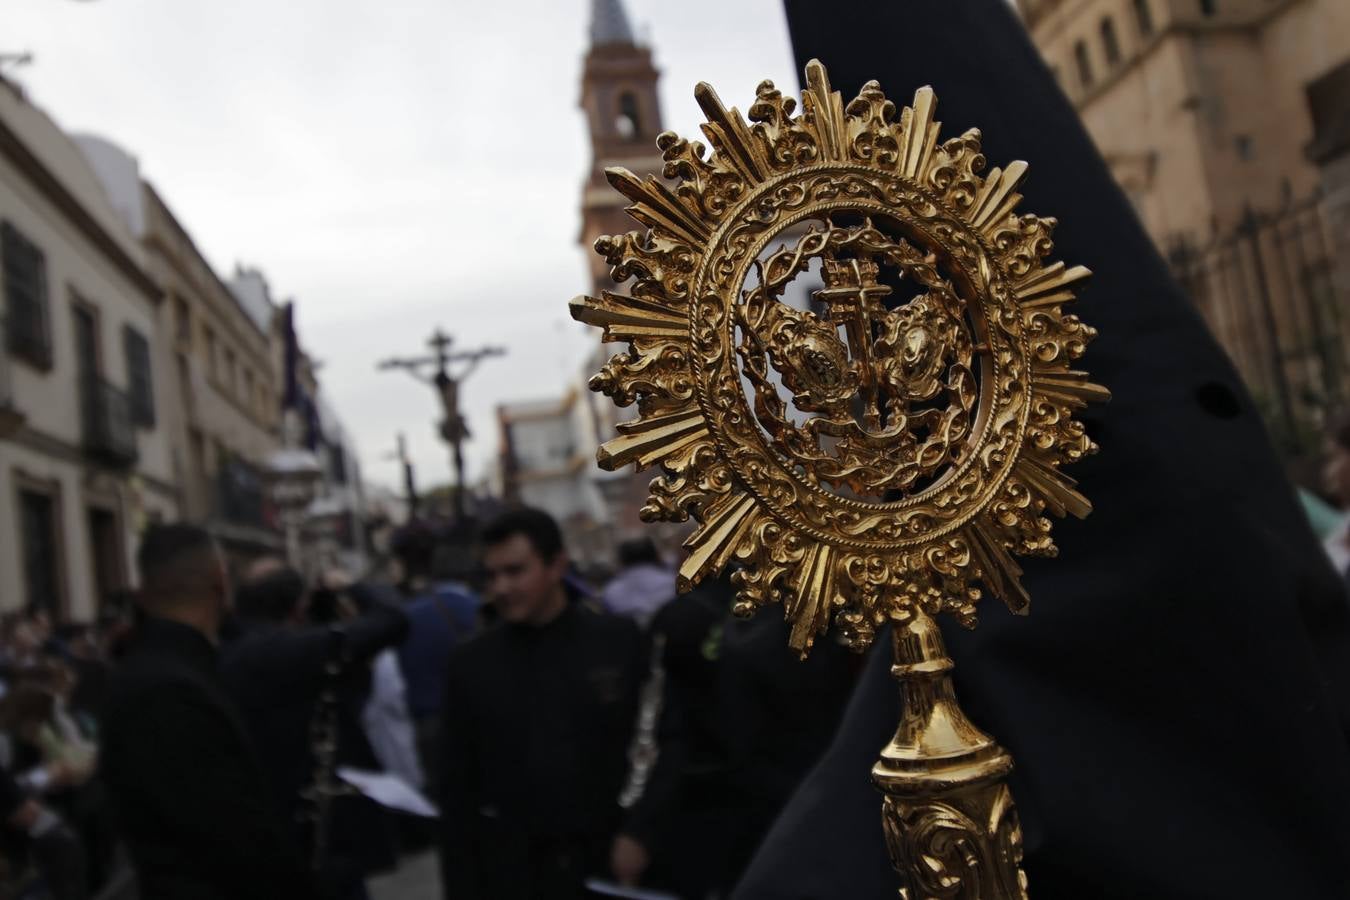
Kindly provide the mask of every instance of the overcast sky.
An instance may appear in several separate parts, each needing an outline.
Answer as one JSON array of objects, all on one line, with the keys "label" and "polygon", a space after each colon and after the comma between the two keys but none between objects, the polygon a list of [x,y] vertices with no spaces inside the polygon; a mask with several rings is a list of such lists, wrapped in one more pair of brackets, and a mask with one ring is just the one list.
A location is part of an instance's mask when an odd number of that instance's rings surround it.
[{"label": "overcast sky", "polygon": [[[578,371],[590,336],[567,316],[566,301],[586,288],[586,263],[578,237],[580,184],[589,164],[589,146],[578,102],[581,61],[586,48],[591,1],[335,0],[0,0],[5,24],[0,53],[32,51],[32,64],[6,70],[66,131],[99,133],[130,151],[219,273],[228,278],[237,260],[264,270],[278,299],[296,299],[302,342],[322,364],[322,388],[356,440],[367,480],[395,485],[399,475],[387,455],[404,430],[423,486],[448,480],[448,455],[434,431],[439,409],[431,392],[403,374],[375,372],[378,359],[419,352],[432,327],[443,324],[463,346],[506,344],[509,357],[486,361],[465,387],[464,407],[476,436],[468,448],[472,478],[496,450],[493,410],[498,402],[549,396]],[[711,81],[726,103],[746,108],[760,79],[797,91],[783,15],[777,0],[624,0],[635,29],[656,51],[665,126],[693,137],[701,119],[691,93],[697,80]]]}]

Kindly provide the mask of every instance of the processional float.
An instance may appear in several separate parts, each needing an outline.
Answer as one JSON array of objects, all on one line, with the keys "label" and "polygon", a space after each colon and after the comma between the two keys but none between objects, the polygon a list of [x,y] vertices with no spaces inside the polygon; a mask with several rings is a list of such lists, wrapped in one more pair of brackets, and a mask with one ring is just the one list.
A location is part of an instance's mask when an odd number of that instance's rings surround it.
[{"label": "processional float", "polygon": [[922,87],[901,111],[871,81],[846,105],[816,61],[807,65],[801,111],[768,80],[760,84],[746,120],[703,83],[695,88],[711,150],[667,132],[658,137],[666,181],[616,168],[606,173],[643,229],[599,239],[595,245],[626,292],[574,299],[572,316],[629,345],[592,378],[590,387],[639,412],[597,455],[602,469],[658,467],[642,519],[698,522],[678,576],[681,591],[732,564],[738,614],[779,602],[792,624],[789,643],[804,656],[833,619],[848,644],[861,651],[889,624],[902,703],[899,728],[871,772],[883,795],[883,828],[904,898],[1026,898],[1020,828],[1006,779],[1012,757],[966,719],[957,703],[936,615],[944,612],[972,628],[982,590],[1024,614],[1029,602],[1015,557],[1055,555],[1047,514],[1085,516],[1091,505],[1060,468],[1097,451],[1074,413],[1110,395],[1074,366],[1096,332],[1062,309],[1089,271],[1049,260],[1054,220],[1017,212],[1025,162],[986,171],[977,129],[939,143],[934,92]]}]

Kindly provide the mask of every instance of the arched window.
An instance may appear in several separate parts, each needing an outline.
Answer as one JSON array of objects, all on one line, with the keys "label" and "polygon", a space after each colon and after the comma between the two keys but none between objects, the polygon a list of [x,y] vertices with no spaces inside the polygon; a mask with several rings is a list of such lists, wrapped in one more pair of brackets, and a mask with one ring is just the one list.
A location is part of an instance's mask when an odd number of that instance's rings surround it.
[{"label": "arched window", "polygon": [[1104,17],[1100,23],[1100,33],[1103,45],[1106,62],[1108,67],[1114,67],[1119,64],[1121,57],[1120,47],[1113,21],[1110,17]]},{"label": "arched window", "polygon": [[1090,88],[1093,83],[1093,77],[1089,53],[1086,43],[1081,40],[1075,43],[1074,54],[1079,80],[1084,89]]},{"label": "arched window", "polygon": [[632,140],[641,136],[642,132],[638,104],[635,95],[630,92],[624,92],[619,98],[616,128],[620,136],[625,139]]},{"label": "arched window", "polygon": [[1133,0],[1133,6],[1137,28],[1141,37],[1148,38],[1153,34],[1153,22],[1148,0]]}]

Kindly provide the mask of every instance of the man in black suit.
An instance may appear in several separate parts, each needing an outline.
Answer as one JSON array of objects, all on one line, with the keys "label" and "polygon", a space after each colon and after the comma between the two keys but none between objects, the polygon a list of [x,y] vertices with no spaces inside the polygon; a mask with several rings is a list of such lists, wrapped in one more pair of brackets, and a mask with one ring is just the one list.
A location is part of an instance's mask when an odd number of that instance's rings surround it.
[{"label": "man in black suit", "polygon": [[210,900],[311,897],[311,887],[299,853],[276,808],[235,707],[217,682],[217,633],[229,603],[229,586],[222,557],[210,534],[192,525],[155,526],[145,535],[138,556],[142,586],[139,604],[144,617],[109,688],[102,741],[101,772],[131,851],[143,900]]},{"label": "man in black suit", "polygon": [[[1006,0],[928,0],[888,4],[786,0],[797,64],[819,57],[847,102],[871,78],[900,106],[921,84],[934,86],[946,136],[979,126],[990,165],[1023,158],[1031,166],[1021,209],[1059,219],[1054,257],[1091,268],[1095,276],[1072,311],[1100,331],[1083,364],[1114,398],[1082,416],[1101,453],[1071,470],[1096,509],[1090,519],[1057,524],[1060,559],[1025,562],[1032,614],[1024,620],[985,600],[980,628],[967,633],[944,622],[958,696],[970,719],[1011,751],[1017,765],[1009,781],[1024,831],[1025,864],[1032,898],[1344,898],[1350,830],[1350,619],[1339,581],[1322,556],[1236,373],[1172,278]],[[736,895],[755,900],[796,900],[895,896],[879,819],[880,798],[866,775],[898,719],[896,683],[889,673],[889,641],[881,636],[833,746],[780,818]]]},{"label": "man in black suit", "polygon": [[557,524],[544,512],[526,509],[509,512],[486,527],[481,535],[488,599],[498,611],[500,624],[458,647],[450,658],[443,727],[442,860],[446,900],[568,900],[581,896],[585,877],[606,870],[609,847],[621,816],[619,803],[645,659],[640,633],[633,621],[596,612],[569,596],[563,579],[568,563]]},{"label": "man in black suit", "polygon": [[[353,584],[342,598],[355,606],[348,618],[331,625],[313,625],[304,620],[306,587],[302,574],[277,559],[257,560],[241,582],[234,598],[241,634],[222,650],[221,681],[238,706],[272,787],[274,803],[295,830],[297,840],[312,857],[316,840],[312,807],[300,794],[312,785],[315,769],[311,730],[323,691],[332,691],[331,713],[337,734],[336,764],[370,770],[380,768],[360,723],[360,712],[370,692],[370,661],[382,650],[396,645],[407,635],[407,617],[392,603],[381,600],[373,587]],[[324,822],[321,872],[325,897],[363,896],[362,884],[368,873],[396,863],[382,810],[360,793],[334,797]],[[330,661],[340,664],[337,673],[327,672]]]}]

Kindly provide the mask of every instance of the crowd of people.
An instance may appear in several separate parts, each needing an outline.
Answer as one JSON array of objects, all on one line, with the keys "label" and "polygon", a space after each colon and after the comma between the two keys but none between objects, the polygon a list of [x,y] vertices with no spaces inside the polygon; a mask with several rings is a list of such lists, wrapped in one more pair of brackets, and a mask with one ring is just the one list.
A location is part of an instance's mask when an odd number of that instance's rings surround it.
[{"label": "crowd of people", "polygon": [[[569,563],[559,525],[539,510],[513,509],[484,524],[469,548],[415,523],[399,533],[389,578],[354,582],[332,571],[309,580],[278,558],[263,556],[231,569],[210,534],[186,523],[151,527],[138,553],[140,588],[91,625],[55,625],[41,612],[14,613],[0,621],[0,898],[92,898],[134,872],[141,898],[364,898],[368,877],[393,868],[403,854],[436,851],[446,900],[653,896],[701,900],[730,896],[770,826],[834,735],[859,671],[858,658],[826,640],[803,662],[788,647],[781,617],[733,618],[729,573],[676,596],[674,569],[647,539],[617,547],[618,571],[602,585],[589,584]],[[366,796],[350,771],[387,775],[432,802],[424,811]],[[1344,494],[1350,441],[1329,450],[1328,491]],[[1340,528],[1327,541],[1331,554],[1346,541]]]},{"label": "crowd of people", "polygon": [[424,589],[408,606],[411,615],[452,623],[454,651],[425,656],[443,662],[430,681],[439,687],[433,753],[422,756],[441,815],[437,826],[443,888],[447,898],[567,898],[639,888],[675,897],[702,898],[728,895],[770,821],[830,737],[855,675],[854,657],[828,643],[804,666],[787,647],[785,622],[771,615],[744,622],[730,617],[730,580],[720,579],[677,599],[674,571],[646,539],[617,547],[618,572],[596,591],[570,567],[558,525],[544,512],[520,508],[484,525],[478,536],[481,602],[476,623],[452,586],[421,575],[436,560],[427,547],[405,547],[401,558],[411,580]]},{"label": "crowd of people", "polygon": [[81,897],[108,879],[115,865],[115,833],[96,773],[101,716],[112,651],[126,630],[122,617],[112,610],[95,625],[55,625],[44,611],[15,612],[0,619],[0,898],[49,896],[57,900]]},{"label": "crowd of people", "polygon": [[[309,580],[280,559],[266,556],[231,565],[207,531],[185,524],[152,526],[138,551],[139,589],[94,625],[55,628],[42,613],[16,614],[0,622],[0,812],[5,818],[0,897],[94,898],[132,877],[142,898],[363,898],[368,877],[395,867],[401,855],[436,850],[446,898],[567,898],[638,889],[701,900],[728,894],[774,815],[832,734],[857,669],[851,655],[826,642],[804,666],[788,648],[780,618],[731,619],[729,579],[712,581],[677,600],[673,569],[645,539],[618,547],[618,573],[593,586],[570,565],[558,525],[542,511],[517,508],[483,525],[472,548],[449,546],[436,531],[413,524],[399,534],[389,578],[353,582],[331,571]],[[382,773],[431,801],[433,815],[381,807],[350,772]]]},{"label": "crowd of people", "polygon": [[[401,855],[435,850],[446,900],[652,895],[699,900],[730,896],[769,827],[831,740],[858,673],[858,659],[826,640],[803,662],[789,650],[781,617],[733,618],[729,574],[676,597],[674,570],[645,539],[617,547],[618,571],[602,586],[589,585],[569,563],[559,525],[537,509],[514,509],[483,525],[471,551],[414,524],[399,534],[392,578],[354,583],[331,571],[309,581],[279,558],[259,557],[232,571],[209,533],[185,523],[152,527],[139,550],[140,588],[92,625],[55,626],[42,612],[14,613],[0,622],[0,898],[93,898],[133,872],[142,898],[364,898],[368,877],[395,867]],[[380,805],[343,772],[383,773],[433,802],[415,815],[399,803]]]}]

